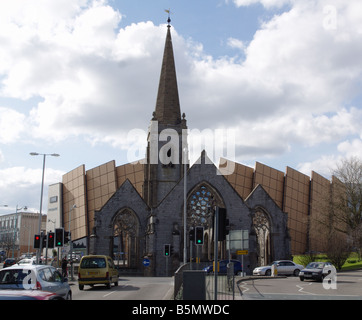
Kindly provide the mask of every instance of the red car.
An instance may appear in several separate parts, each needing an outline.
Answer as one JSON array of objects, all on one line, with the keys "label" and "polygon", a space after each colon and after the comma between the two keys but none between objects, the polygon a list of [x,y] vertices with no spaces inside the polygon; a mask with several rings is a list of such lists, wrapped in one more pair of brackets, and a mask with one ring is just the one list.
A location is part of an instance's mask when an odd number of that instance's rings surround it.
[{"label": "red car", "polygon": [[64,300],[63,298],[58,295],[54,293],[44,291],[36,290],[0,290],[0,300]]}]

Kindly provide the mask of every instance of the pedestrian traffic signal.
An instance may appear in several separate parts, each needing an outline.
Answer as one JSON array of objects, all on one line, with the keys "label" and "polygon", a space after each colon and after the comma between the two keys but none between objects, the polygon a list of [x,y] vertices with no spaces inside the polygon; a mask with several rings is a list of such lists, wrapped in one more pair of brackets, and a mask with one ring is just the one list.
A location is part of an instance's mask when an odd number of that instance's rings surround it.
[{"label": "pedestrian traffic signal", "polygon": [[195,228],[195,244],[198,245],[203,245],[204,243],[204,227],[199,226]]},{"label": "pedestrian traffic signal", "polygon": [[164,247],[164,256],[169,257],[171,252],[170,247],[171,247],[170,244],[165,244]]},{"label": "pedestrian traffic signal", "polygon": [[54,248],[54,232],[48,232],[47,236],[48,238],[48,248]]},{"label": "pedestrian traffic signal", "polygon": [[34,247],[35,249],[39,249],[40,247],[40,235],[35,235],[34,238]]},{"label": "pedestrian traffic signal", "polygon": [[59,228],[55,229],[55,247],[63,247],[64,245],[64,228]]}]

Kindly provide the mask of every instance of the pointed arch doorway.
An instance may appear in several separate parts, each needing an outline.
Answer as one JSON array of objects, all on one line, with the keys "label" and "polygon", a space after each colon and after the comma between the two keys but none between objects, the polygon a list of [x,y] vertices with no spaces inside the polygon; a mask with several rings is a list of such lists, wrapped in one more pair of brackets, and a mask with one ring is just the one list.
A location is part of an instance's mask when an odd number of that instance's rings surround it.
[{"label": "pointed arch doorway", "polygon": [[137,216],[134,211],[128,208],[124,208],[119,211],[115,216],[113,223],[112,251],[115,259],[119,267],[128,268],[137,268],[138,264],[139,250],[139,221]]}]

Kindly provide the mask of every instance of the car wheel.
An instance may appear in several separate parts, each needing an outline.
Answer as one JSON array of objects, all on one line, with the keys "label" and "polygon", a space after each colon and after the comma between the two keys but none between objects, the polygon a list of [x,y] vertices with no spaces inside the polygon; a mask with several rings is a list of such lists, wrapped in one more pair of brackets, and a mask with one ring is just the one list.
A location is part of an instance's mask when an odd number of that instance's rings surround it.
[{"label": "car wheel", "polygon": [[298,269],[294,270],[294,271],[293,275],[297,277],[298,276],[299,276],[300,271],[301,270]]},{"label": "car wheel", "polygon": [[72,295],[70,291],[69,291],[67,295],[66,296],[65,300],[72,300]]},{"label": "car wheel", "polygon": [[84,289],[84,285],[79,284],[79,290],[83,290]]},{"label": "car wheel", "polygon": [[107,289],[111,289],[111,283],[110,282],[106,284]]},{"label": "car wheel", "polygon": [[271,271],[269,268],[267,271],[266,269],[265,275],[267,276],[271,276]]},{"label": "car wheel", "polygon": [[304,277],[300,277],[300,281],[304,281]]}]

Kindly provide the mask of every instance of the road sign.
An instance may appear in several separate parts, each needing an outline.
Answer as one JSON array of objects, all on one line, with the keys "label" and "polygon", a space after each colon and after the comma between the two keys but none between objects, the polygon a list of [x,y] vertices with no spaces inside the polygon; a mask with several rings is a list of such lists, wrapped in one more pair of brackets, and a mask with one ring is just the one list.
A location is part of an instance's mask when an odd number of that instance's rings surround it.
[{"label": "road sign", "polygon": [[227,243],[226,241],[227,246],[227,250],[237,251],[238,250],[248,250],[249,248],[249,231],[247,230],[230,230],[228,235],[227,236]]},{"label": "road sign", "polygon": [[150,260],[146,258],[144,258],[143,263],[144,266],[147,267],[150,265]]},{"label": "road sign", "polygon": [[237,255],[247,255],[248,254],[248,250],[239,250],[235,253],[237,253]]}]

